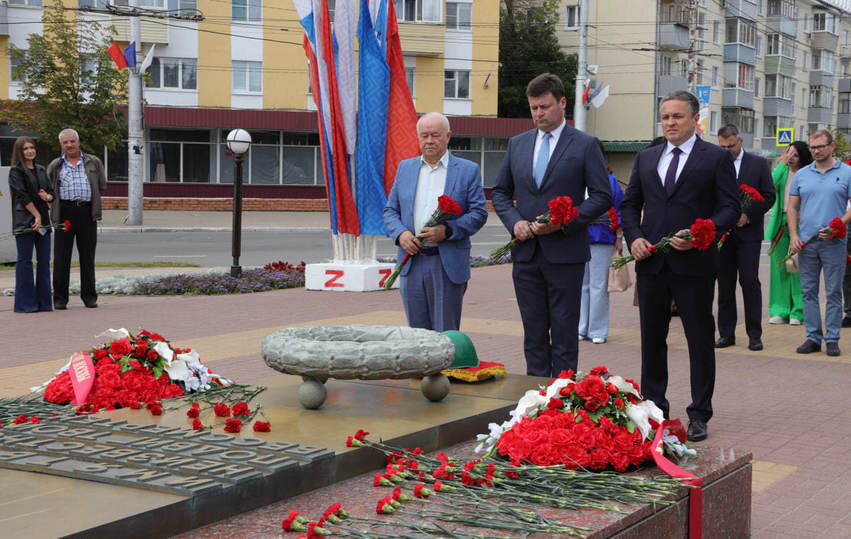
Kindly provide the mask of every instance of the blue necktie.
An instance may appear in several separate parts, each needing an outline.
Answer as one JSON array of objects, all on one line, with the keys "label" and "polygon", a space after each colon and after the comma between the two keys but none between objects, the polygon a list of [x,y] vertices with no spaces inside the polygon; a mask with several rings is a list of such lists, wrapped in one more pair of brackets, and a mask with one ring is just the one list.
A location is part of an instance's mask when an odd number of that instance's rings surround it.
[{"label": "blue necktie", "polygon": [[540,145],[535,167],[534,175],[537,187],[540,187],[546,171],[549,159],[549,140],[552,136],[551,133],[545,133]]}]

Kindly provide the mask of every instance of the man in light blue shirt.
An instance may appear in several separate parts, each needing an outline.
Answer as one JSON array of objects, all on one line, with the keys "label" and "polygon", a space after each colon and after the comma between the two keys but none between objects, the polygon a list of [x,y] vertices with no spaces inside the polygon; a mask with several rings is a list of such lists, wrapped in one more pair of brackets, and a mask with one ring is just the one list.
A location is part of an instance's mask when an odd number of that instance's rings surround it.
[{"label": "man in light blue shirt", "polygon": [[[787,210],[787,221],[790,237],[790,253],[799,253],[799,274],[803,296],[804,320],[808,340],[796,349],[798,353],[807,354],[821,350],[821,341],[825,340],[828,356],[840,356],[838,344],[842,319],[842,284],[846,263],[846,239],[835,238],[828,225],[832,219],[840,217],[846,225],[851,221],[851,211],[847,211],[848,202],[851,197],[851,168],[833,157],[835,146],[831,133],[826,130],[817,130],[810,136],[809,145],[815,162],[797,171],[789,191],[790,195]],[[827,301],[826,303],[824,331],[822,327],[819,302],[819,277],[823,269]],[[818,238],[805,246],[802,244],[817,233]]]}]

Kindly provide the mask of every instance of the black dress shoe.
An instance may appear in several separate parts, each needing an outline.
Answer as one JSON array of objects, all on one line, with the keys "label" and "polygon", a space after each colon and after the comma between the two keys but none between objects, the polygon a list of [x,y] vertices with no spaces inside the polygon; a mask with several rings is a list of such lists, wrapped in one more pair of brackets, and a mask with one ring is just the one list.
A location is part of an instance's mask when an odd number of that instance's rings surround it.
[{"label": "black dress shoe", "polygon": [[728,337],[720,337],[714,344],[714,348],[724,348],[729,347],[735,345],[735,337],[726,338]]},{"label": "black dress shoe", "polygon": [[828,356],[839,356],[841,353],[837,342],[828,342],[826,345],[826,352]]},{"label": "black dress shoe", "polygon": [[708,435],[706,422],[698,419],[694,419],[689,422],[687,430],[687,441],[701,441],[707,438]]},{"label": "black dress shoe", "polygon": [[841,326],[842,327],[844,328],[851,327],[851,316],[845,316],[842,321]]},{"label": "black dress shoe", "polygon": [[821,343],[817,343],[809,339],[807,339],[803,344],[796,349],[796,352],[800,354],[807,354],[821,351]]},{"label": "black dress shoe", "polygon": [[759,351],[763,350],[763,344],[760,338],[750,338],[748,348],[752,351]]},{"label": "black dress shoe", "polygon": [[97,308],[98,306],[97,302],[92,302],[90,303],[85,303],[85,307],[88,308]]},{"label": "black dress shoe", "polygon": [[65,303],[54,303],[54,309],[57,310],[66,310],[67,308],[67,304]]}]

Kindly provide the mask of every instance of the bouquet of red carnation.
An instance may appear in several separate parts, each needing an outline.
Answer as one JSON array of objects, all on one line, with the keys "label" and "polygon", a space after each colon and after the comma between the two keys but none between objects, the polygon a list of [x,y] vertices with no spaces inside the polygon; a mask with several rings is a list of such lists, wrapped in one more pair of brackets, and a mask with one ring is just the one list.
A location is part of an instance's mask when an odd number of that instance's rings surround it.
[{"label": "bouquet of red carnation", "polygon": [[[669,235],[664,237],[655,244],[650,246],[648,249],[652,254],[658,251],[666,252],[669,250],[671,240],[676,237],[690,241],[691,245],[696,249],[702,251],[706,250],[715,242],[715,227],[714,222],[710,219],[704,219],[698,218],[691,226],[689,230],[678,234]],[[634,260],[633,255],[629,255],[615,258],[611,264],[611,268],[617,269]]]},{"label": "bouquet of red carnation", "polygon": [[[567,226],[571,223],[573,219],[579,215],[579,210],[573,206],[572,199],[568,196],[560,196],[548,202],[549,211],[535,219],[536,223]],[[521,241],[516,238],[512,238],[509,242],[498,248],[493,250],[489,255],[494,259],[499,259],[509,254],[512,247]]]},{"label": "bouquet of red carnation", "polygon": [[609,227],[611,231],[616,231],[619,225],[619,218],[617,210],[613,207],[607,211],[607,215],[609,219],[610,223]]},{"label": "bouquet of red carnation", "polygon": [[[830,221],[829,225],[820,229],[817,233],[812,236],[806,241],[802,243],[802,249],[812,242],[818,239],[820,234],[823,232],[832,231],[833,238],[844,239],[847,234],[847,226],[838,216]],[[787,260],[793,257],[795,255],[790,253],[779,263],[779,266],[783,266]]]},{"label": "bouquet of red carnation", "polygon": [[[446,195],[440,195],[438,198],[438,206],[433,213],[425,225],[425,227],[433,227],[447,220],[455,218],[461,215],[462,211],[460,205],[450,197]],[[410,253],[406,253],[401,262],[395,268],[391,275],[385,281],[383,288],[387,290],[391,289],[402,270],[412,256]]]},{"label": "bouquet of red carnation", "polygon": [[[765,200],[763,196],[757,190],[750,186],[743,183],[740,187],[741,213],[746,213],[753,201],[760,202],[764,202]],[[723,234],[718,243],[717,246],[720,251],[732,230],[732,229]]]}]

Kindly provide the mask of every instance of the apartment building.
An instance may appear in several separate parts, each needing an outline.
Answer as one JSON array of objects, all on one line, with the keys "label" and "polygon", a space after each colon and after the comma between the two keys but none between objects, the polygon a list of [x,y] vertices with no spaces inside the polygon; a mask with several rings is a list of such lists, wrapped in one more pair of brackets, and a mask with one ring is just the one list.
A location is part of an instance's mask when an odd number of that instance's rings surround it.
[{"label": "apartment building", "polygon": [[[302,46],[303,31],[293,4],[288,0],[137,0],[140,7],[189,13],[197,10],[204,15],[201,22],[173,19],[141,18],[143,54],[156,44],[149,82],[144,92],[147,156],[145,196],[220,196],[232,181],[233,163],[225,151],[224,139],[230,128],[247,128],[254,139],[245,169],[248,197],[325,197],[313,96],[309,87],[307,62]],[[394,0],[409,85],[418,112],[439,111],[453,117],[452,151],[482,164],[485,185],[493,185],[509,136],[529,127],[530,123],[497,120],[499,17],[499,0]],[[9,44],[25,49],[28,34],[42,32],[42,0],[0,0],[0,98],[16,99],[20,86],[6,49]],[[127,150],[104,152],[112,195],[126,193]],[[114,25],[119,35],[114,39],[124,46],[130,41],[128,17],[81,10],[77,16]],[[0,155],[6,166],[15,134],[0,118]],[[66,7],[106,8],[108,2],[126,6],[126,0],[66,0]],[[332,21],[335,2],[330,3]]]},{"label": "apartment building", "polygon": [[[697,0],[697,27],[695,85],[710,87],[710,98],[703,127],[712,142],[717,129],[728,122],[737,125],[744,138],[746,149],[768,156],[777,154],[776,133],[778,128],[793,128],[795,139],[806,140],[809,132],[823,127],[851,133],[851,43],[851,1],[841,0]],[[688,89],[690,0],[596,0],[589,2],[587,64],[597,65],[596,83],[610,86],[610,96],[601,109],[589,108],[587,130],[604,140],[619,177],[628,179],[633,154],[662,132],[657,120],[659,99],[673,90]],[[578,44],[579,0],[562,0],[559,40],[566,53],[576,52]]]}]

